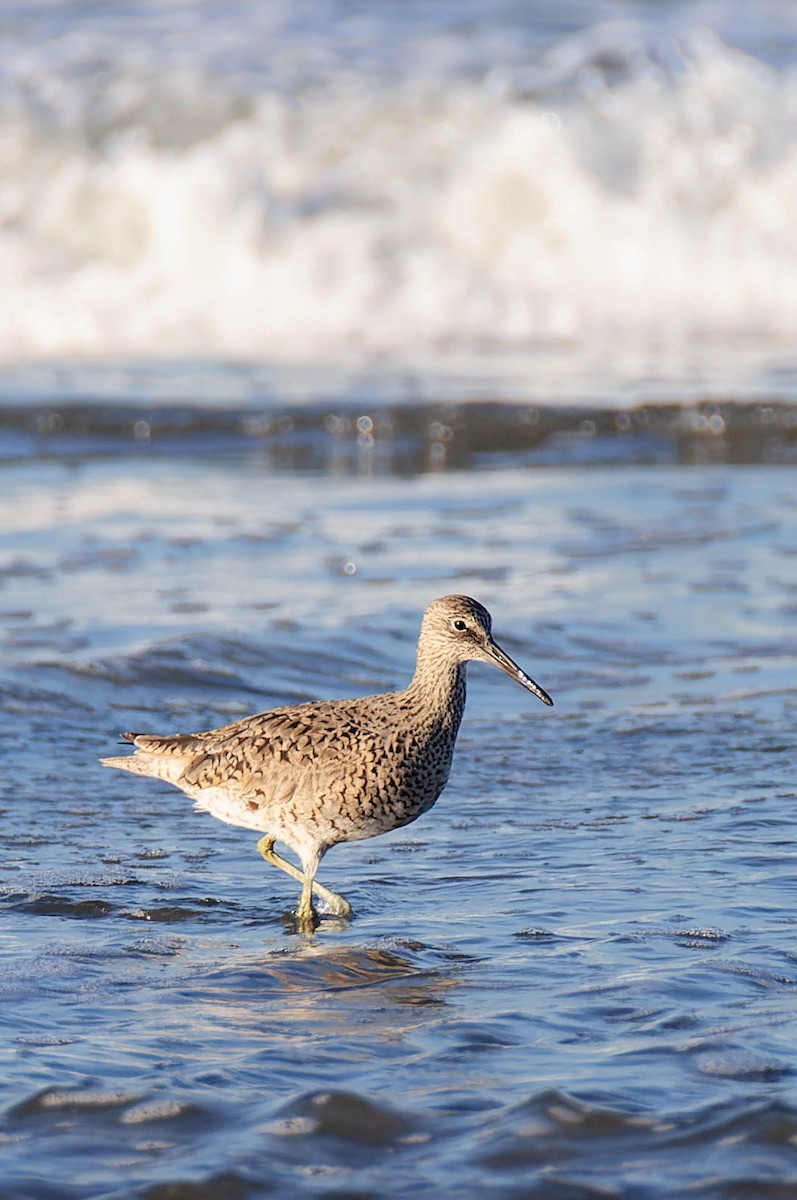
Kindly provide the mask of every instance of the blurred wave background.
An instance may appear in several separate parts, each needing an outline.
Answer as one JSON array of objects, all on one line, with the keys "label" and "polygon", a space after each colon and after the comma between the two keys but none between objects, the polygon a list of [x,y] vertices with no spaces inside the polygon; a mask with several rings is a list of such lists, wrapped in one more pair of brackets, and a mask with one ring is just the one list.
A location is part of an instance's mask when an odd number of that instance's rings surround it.
[{"label": "blurred wave background", "polygon": [[655,361],[677,371],[695,355],[752,352],[769,360],[791,354],[797,317],[797,12],[790,0],[561,0],[555,6],[538,0],[411,0],[407,2],[142,0],[99,6],[81,0],[11,0],[0,8],[0,363],[86,357],[211,358],[324,363],[514,355],[547,350]]}]

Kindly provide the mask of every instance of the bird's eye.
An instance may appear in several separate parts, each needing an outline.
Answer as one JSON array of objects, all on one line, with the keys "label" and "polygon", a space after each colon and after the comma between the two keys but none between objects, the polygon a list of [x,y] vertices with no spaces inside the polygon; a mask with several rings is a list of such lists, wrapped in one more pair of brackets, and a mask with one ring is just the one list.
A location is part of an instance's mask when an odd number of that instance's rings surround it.
[{"label": "bird's eye", "polygon": [[463,632],[467,630],[467,624],[464,620],[460,619],[454,619],[452,622],[452,626],[455,631],[459,632]]}]

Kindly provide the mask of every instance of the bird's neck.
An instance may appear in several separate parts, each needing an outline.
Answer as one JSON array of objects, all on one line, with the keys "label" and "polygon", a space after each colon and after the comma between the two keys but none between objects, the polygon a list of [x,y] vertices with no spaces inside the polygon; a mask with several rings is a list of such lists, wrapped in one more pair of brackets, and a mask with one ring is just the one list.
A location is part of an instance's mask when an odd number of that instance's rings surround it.
[{"label": "bird's neck", "polygon": [[458,728],[466,698],[466,667],[464,663],[452,664],[448,663],[431,662],[419,656],[415,673],[406,693],[412,703],[427,713],[432,720],[442,718],[453,725],[454,729]]}]

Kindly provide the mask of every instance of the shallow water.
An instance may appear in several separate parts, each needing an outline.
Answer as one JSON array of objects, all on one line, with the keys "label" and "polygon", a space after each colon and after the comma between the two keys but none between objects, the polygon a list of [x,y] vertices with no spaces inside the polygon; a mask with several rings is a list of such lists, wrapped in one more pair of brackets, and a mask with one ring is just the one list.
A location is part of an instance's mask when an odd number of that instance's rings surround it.
[{"label": "shallow water", "polygon": [[[790,417],[721,412],[725,428],[701,424],[701,410],[659,417],[637,437],[605,415],[556,419],[538,445],[514,444],[497,409],[493,423],[453,417],[448,435],[400,412],[391,431],[316,423],[205,444],[197,432],[109,435],[113,408],[94,408],[76,441],[57,421],[23,444],[7,411],[2,428],[0,603],[3,776],[1,1197],[146,1197],[156,1200],[257,1196],[750,1197],[791,1195],[797,1181],[794,717],[797,709],[797,498]],[[325,918],[314,938],[296,935],[291,918],[297,887],[258,858],[253,835],[196,815],[179,791],[100,768],[120,729],[194,730],[291,700],[384,690],[408,679],[422,606],[450,590],[474,594],[491,608],[499,641],[556,699],[551,712],[488,667],[474,667],[452,780],[433,812],[406,830],[330,852],[320,875],[354,904],[351,924]],[[735,454],[729,425],[776,428],[766,445],[740,433]]]}]

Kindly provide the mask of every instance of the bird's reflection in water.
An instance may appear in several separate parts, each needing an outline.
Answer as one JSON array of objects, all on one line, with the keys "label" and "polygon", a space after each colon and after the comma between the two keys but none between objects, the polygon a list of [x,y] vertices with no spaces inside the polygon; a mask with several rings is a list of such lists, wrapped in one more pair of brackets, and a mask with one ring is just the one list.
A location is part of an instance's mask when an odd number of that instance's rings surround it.
[{"label": "bird's reflection in water", "polygon": [[419,1026],[440,1017],[453,988],[458,986],[460,967],[469,960],[444,950],[413,942],[396,940],[369,945],[329,946],[309,936],[285,948],[233,957],[195,979],[190,991],[192,1035],[211,1029],[215,1039],[244,1033],[252,1040],[268,1042],[271,1066],[294,1069],[308,1038],[314,1042],[313,1059],[317,1067],[319,1056],[349,1061],[374,1053],[375,1044],[394,1045]]}]

